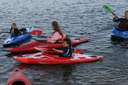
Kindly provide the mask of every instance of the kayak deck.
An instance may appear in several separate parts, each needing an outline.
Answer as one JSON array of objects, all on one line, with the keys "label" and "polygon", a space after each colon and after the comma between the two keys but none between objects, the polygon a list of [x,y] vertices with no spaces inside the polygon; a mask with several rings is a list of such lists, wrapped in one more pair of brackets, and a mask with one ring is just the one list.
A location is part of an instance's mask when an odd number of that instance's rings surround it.
[{"label": "kayak deck", "polygon": [[30,41],[30,40],[32,36],[29,34],[23,34],[25,35],[21,35],[16,37],[11,37],[6,39],[4,45],[3,43],[3,47],[6,47],[4,48],[9,47],[15,47],[16,46],[24,43]]},{"label": "kayak deck", "polygon": [[14,59],[18,62],[28,64],[69,64],[84,63],[90,63],[98,61],[103,59],[103,56],[89,56],[84,54],[74,53],[72,57],[70,58],[66,58],[60,57],[56,55],[52,55],[39,52],[40,53],[30,54],[25,55],[15,56]]},{"label": "kayak deck", "polygon": [[[40,52],[34,48],[36,47],[39,47],[40,46],[48,48],[56,48],[64,46],[61,44],[55,44],[47,43],[47,41],[45,40],[42,40],[38,41],[34,41],[29,43],[25,45],[21,45],[20,47],[13,48],[9,48],[6,50],[13,54],[22,54],[29,53]],[[82,43],[88,42],[90,40],[87,38],[86,38],[79,40],[80,39],[76,39],[72,40],[72,45],[75,46],[76,46]]]}]

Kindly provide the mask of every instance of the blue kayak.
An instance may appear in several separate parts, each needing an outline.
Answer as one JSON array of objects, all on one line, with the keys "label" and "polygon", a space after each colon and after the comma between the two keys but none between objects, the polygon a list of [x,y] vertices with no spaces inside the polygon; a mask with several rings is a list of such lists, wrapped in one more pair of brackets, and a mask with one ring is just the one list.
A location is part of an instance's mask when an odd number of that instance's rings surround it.
[{"label": "blue kayak", "polygon": [[115,38],[123,40],[128,40],[128,31],[121,31],[114,27],[113,27],[111,36],[113,37],[111,38],[114,38],[117,39]]},{"label": "blue kayak", "polygon": [[14,37],[10,37],[6,39],[3,45],[5,47],[14,47],[18,45],[22,44],[31,40],[32,36],[28,33],[26,34],[21,35]]}]

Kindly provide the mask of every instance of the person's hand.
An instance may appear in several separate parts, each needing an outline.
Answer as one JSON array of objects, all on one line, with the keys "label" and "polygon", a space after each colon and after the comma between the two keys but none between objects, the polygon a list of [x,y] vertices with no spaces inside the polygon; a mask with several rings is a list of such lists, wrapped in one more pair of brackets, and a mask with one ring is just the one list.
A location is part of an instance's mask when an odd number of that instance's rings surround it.
[{"label": "person's hand", "polygon": [[113,17],[114,18],[118,18],[118,16],[114,13],[112,13]]}]

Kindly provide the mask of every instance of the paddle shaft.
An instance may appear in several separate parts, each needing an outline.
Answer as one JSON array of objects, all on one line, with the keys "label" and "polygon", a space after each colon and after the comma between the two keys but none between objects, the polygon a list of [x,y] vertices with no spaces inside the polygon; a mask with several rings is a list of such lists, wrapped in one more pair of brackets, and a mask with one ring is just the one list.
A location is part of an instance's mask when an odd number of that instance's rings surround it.
[{"label": "paddle shaft", "polygon": [[112,7],[109,5],[104,5],[103,8],[104,8],[106,12],[111,13],[114,17],[118,18],[118,17],[113,11]]},{"label": "paddle shaft", "polygon": [[9,32],[0,32],[0,34],[3,33],[11,33]]},{"label": "paddle shaft", "polygon": [[117,18],[119,17],[113,12],[112,11],[112,15]]}]

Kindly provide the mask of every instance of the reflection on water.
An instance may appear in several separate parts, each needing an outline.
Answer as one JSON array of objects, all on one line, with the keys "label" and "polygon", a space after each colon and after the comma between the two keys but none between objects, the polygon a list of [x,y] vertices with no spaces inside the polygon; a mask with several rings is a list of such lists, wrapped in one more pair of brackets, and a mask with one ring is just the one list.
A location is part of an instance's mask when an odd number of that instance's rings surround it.
[{"label": "reflection on water", "polygon": [[72,65],[65,65],[67,66],[62,66],[63,70],[63,76],[62,81],[64,85],[74,85],[75,79],[74,82],[72,77],[71,79],[72,74],[72,70],[73,71],[75,67]]}]

